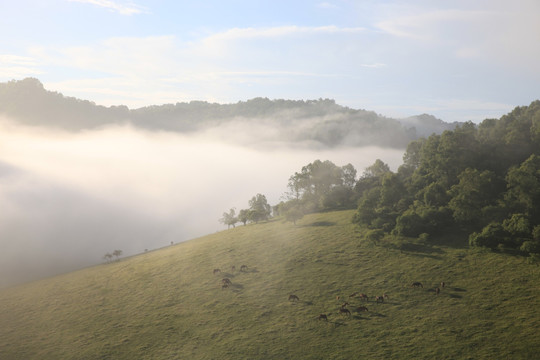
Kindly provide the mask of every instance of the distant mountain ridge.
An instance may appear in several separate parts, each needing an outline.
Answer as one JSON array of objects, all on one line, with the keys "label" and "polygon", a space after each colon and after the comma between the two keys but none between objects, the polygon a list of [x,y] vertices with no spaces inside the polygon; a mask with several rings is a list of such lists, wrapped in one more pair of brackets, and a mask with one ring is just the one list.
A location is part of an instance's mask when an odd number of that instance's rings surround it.
[{"label": "distant mountain ridge", "polygon": [[234,132],[244,130],[256,135],[252,141],[298,143],[321,147],[352,146],[378,146],[398,148],[405,148],[410,141],[419,137],[454,129],[459,123],[447,123],[432,116],[425,114],[403,119],[393,119],[379,115],[372,111],[353,109],[336,104],[334,100],[327,99],[311,100],[271,100],[267,98],[257,98],[232,104],[221,104],[198,101],[149,106],[131,110],[125,105],[107,107],[96,104],[90,101],[65,96],[57,92],[48,91],[38,79],[27,78],[0,84],[0,113],[26,125],[43,126],[73,131],[96,128],[111,125],[129,124],[148,130],[187,133],[210,130],[219,128],[224,138],[229,133],[234,136]]}]

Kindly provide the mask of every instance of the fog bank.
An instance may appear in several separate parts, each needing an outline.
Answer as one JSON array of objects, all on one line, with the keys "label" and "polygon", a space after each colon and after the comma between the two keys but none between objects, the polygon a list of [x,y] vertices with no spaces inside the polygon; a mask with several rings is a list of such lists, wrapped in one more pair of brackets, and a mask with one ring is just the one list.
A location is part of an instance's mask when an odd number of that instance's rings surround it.
[{"label": "fog bank", "polygon": [[[258,193],[265,194],[271,206],[277,204],[286,190],[288,178],[315,159],[330,160],[339,166],[351,163],[360,174],[379,157],[394,170],[402,163],[403,150],[373,147],[314,150],[301,146],[294,148],[274,142],[257,144],[256,140],[231,142],[217,128],[209,132],[189,135],[167,132],[150,132],[128,126],[117,126],[82,132],[66,132],[34,127],[25,127],[3,119],[0,123],[0,199],[3,209],[0,225],[0,273],[7,274],[0,281],[0,287],[101,262],[105,253],[121,248],[127,256],[225,229],[218,221],[223,212],[233,207],[240,209],[248,207],[248,200]],[[245,132],[235,136],[244,139],[257,139],[258,129],[249,129],[255,133]]]}]

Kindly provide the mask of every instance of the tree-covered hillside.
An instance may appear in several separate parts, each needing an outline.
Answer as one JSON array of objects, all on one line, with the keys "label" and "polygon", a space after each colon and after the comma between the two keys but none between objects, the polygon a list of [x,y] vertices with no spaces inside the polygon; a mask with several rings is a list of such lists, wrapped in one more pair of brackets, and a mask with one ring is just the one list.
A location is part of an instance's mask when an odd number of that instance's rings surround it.
[{"label": "tree-covered hillside", "polygon": [[518,107],[500,119],[487,119],[477,126],[471,123],[466,123],[452,131],[413,141],[407,146],[403,165],[394,173],[388,169],[363,176],[355,185],[360,197],[358,209],[353,221],[371,229],[407,237],[435,238],[439,235],[451,232],[461,232],[467,235],[471,245],[503,249],[516,249],[537,257],[540,252],[540,101],[535,101],[528,106]]},{"label": "tree-covered hillside", "polygon": [[16,121],[29,125],[45,126],[73,131],[109,125],[129,124],[143,129],[185,133],[202,132],[218,128],[221,136],[229,141],[239,141],[238,134],[248,134],[240,139],[256,145],[262,142],[276,143],[275,142],[313,147],[360,146],[371,145],[404,149],[409,142],[426,133],[440,133],[445,130],[455,128],[456,123],[449,124],[435,118],[424,115],[409,119],[399,120],[388,118],[371,111],[353,109],[336,104],[334,100],[327,99],[309,100],[292,100],[257,98],[232,104],[221,104],[198,101],[149,106],[137,109],[129,109],[124,105],[107,107],[46,90],[38,79],[28,78],[23,80],[0,83],[0,115],[5,115]]}]

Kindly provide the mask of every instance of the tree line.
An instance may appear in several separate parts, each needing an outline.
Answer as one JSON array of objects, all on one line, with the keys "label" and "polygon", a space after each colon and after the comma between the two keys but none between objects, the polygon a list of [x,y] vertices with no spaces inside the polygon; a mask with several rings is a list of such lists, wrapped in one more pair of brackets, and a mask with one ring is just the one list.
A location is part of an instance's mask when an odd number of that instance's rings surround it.
[{"label": "tree line", "polygon": [[[367,230],[369,235],[376,239],[387,236],[443,242],[448,234],[467,239],[470,246],[486,247],[506,251],[518,251],[539,260],[540,248],[540,101],[535,101],[528,106],[518,107],[499,119],[487,119],[477,125],[469,121],[452,130],[411,141],[403,156],[403,164],[394,172],[379,158],[356,179],[357,172],[351,164],[339,167],[330,161],[316,160],[289,177],[287,199],[272,207],[267,204],[264,196],[259,194],[250,201],[250,208],[239,212],[238,217],[232,208],[221,221],[229,225],[267,220],[272,214],[296,223],[305,213],[339,209],[357,209],[352,221]],[[226,223],[225,218],[233,221],[236,216],[236,222]]]},{"label": "tree line", "polygon": [[466,123],[453,130],[413,141],[409,144],[403,157],[403,163],[396,172],[385,170],[359,180],[355,187],[361,192],[357,211],[353,221],[379,234],[390,234],[407,237],[438,238],[446,233],[465,235],[470,245],[503,250],[517,250],[536,257],[540,250],[540,101],[535,101],[528,106],[518,107],[499,119],[487,119],[478,125]]},{"label": "tree line", "polygon": [[60,93],[47,91],[38,79],[27,78],[19,81],[0,82],[0,113],[26,125],[46,126],[73,131],[99,128],[105,125],[115,125],[129,124],[146,130],[191,133],[225,125],[239,126],[258,135],[259,126],[271,126],[278,130],[272,137],[276,140],[309,146],[322,146],[326,147],[375,145],[403,149],[409,141],[417,138],[428,129],[440,133],[446,129],[453,129],[457,124],[450,124],[429,116],[421,116],[400,120],[385,117],[374,112],[361,109],[353,109],[337,104],[331,99],[305,100],[293,100],[256,98],[231,104],[221,104],[198,101],[149,106],[131,110],[125,105],[107,107],[101,106],[89,101],[64,96]]}]

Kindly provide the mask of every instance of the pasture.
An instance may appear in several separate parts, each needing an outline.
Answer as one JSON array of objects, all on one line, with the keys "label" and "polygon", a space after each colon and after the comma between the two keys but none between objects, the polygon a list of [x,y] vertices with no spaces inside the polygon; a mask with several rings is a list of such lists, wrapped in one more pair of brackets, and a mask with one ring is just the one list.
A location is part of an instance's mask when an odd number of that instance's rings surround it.
[{"label": "pasture", "polygon": [[[362,230],[351,224],[352,210],[307,215],[295,225],[277,220],[255,225],[242,226],[122,260],[0,291],[0,359],[345,359],[361,358],[422,359],[534,359],[540,352],[538,333],[540,326],[540,267],[527,264],[524,258],[460,247],[426,246],[404,251],[378,246],[364,239]],[[417,281],[424,287],[412,286]]]}]

